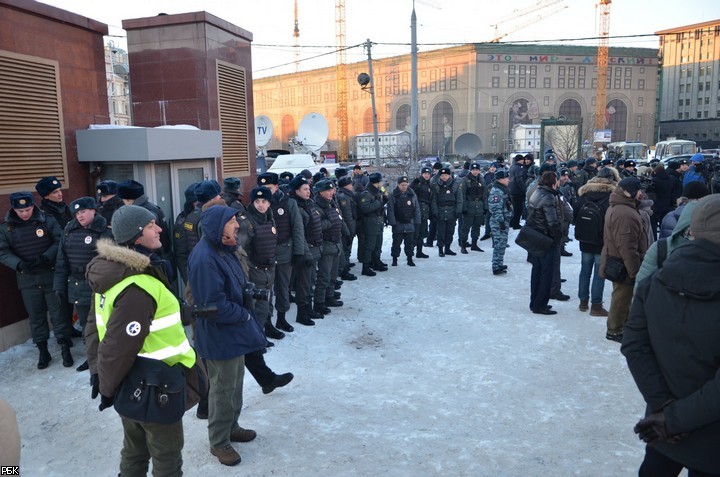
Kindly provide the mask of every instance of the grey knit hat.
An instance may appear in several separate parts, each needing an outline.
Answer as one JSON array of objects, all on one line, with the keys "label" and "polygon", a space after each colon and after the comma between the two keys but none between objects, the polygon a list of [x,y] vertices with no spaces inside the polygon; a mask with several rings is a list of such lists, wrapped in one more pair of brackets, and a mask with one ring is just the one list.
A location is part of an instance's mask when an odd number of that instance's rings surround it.
[{"label": "grey knit hat", "polygon": [[151,221],[156,220],[155,214],[142,207],[133,205],[125,205],[116,210],[112,217],[112,232],[116,242],[121,245],[125,245],[132,244],[141,234],[143,229]]},{"label": "grey knit hat", "polygon": [[707,240],[717,245],[720,245],[720,194],[712,194],[699,200],[692,212],[690,227],[690,231],[694,238]]}]

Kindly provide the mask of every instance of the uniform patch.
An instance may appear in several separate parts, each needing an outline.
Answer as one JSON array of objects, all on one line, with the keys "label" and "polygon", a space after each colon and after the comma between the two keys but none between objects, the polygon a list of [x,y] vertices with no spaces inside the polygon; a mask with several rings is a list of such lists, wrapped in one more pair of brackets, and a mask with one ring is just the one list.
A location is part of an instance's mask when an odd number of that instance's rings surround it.
[{"label": "uniform patch", "polygon": [[271,229],[272,233],[274,234],[278,233],[276,231],[276,227],[274,226],[272,226]]},{"label": "uniform patch", "polygon": [[84,240],[85,244],[89,244],[92,243],[93,237],[91,236],[86,236]]},{"label": "uniform patch", "polygon": [[451,192],[449,188],[447,191],[446,189],[446,194],[450,194]]},{"label": "uniform patch", "polygon": [[495,195],[492,198],[493,203],[495,203],[500,202],[501,198],[499,196]]},{"label": "uniform patch", "polygon": [[283,208],[278,208],[277,210],[277,214],[280,215],[284,215],[285,212]]},{"label": "uniform patch", "polygon": [[126,333],[130,336],[136,336],[140,333],[141,329],[141,325],[137,321],[133,321],[126,326]]},{"label": "uniform patch", "polygon": [[408,206],[412,205],[412,201],[410,200],[408,200],[407,203]]},{"label": "uniform patch", "polygon": [[191,222],[184,222],[183,224],[183,228],[187,230],[192,232],[194,228],[194,224]]},{"label": "uniform patch", "polygon": [[42,238],[44,235],[44,230],[42,229],[36,229],[36,236],[40,238]]}]

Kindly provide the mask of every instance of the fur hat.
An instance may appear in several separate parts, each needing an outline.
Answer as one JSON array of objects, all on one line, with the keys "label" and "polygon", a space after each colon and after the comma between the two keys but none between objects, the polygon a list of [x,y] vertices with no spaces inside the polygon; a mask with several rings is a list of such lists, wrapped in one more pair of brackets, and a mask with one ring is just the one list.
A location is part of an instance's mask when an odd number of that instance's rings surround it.
[{"label": "fur hat", "polygon": [[498,180],[507,178],[509,177],[508,172],[503,169],[498,169],[494,174],[494,180]]},{"label": "fur hat", "polygon": [[335,189],[336,187],[333,181],[329,179],[325,178],[325,179],[320,180],[314,184],[314,189],[316,192],[320,192]]},{"label": "fur hat", "polygon": [[616,169],[612,167],[608,166],[600,169],[598,172],[596,177],[608,179],[615,182],[619,182],[619,175]]},{"label": "fur hat", "polygon": [[239,192],[242,183],[240,178],[234,177],[229,177],[224,179],[223,184],[223,190],[227,192],[235,192],[235,193]]},{"label": "fur hat", "polygon": [[342,176],[338,181],[338,187],[345,187],[352,184],[352,179],[348,176]]},{"label": "fur hat", "polygon": [[257,178],[257,186],[265,186],[270,184],[273,185],[278,185],[279,181],[279,177],[278,174],[271,172],[267,172],[260,174]]},{"label": "fur hat", "polygon": [[642,189],[642,184],[640,180],[636,177],[627,177],[618,182],[618,187],[624,191],[627,196],[634,198],[638,191]]},{"label": "fur hat", "polygon": [[597,162],[596,158],[590,157],[586,159],[585,160],[585,165],[596,164]]},{"label": "fur hat", "polygon": [[334,174],[337,179],[339,179],[343,177],[348,175],[348,173],[349,173],[347,169],[343,167],[339,167],[335,169]]},{"label": "fur hat", "polygon": [[97,205],[95,199],[91,197],[81,197],[71,202],[70,207],[72,213],[74,214],[82,210],[93,209],[97,210]]},{"label": "fur hat", "polygon": [[382,180],[382,175],[378,172],[376,172],[369,175],[369,182],[372,183],[380,183]]},{"label": "fur hat", "polygon": [[566,165],[567,165],[568,168],[575,167],[579,166],[578,165],[578,161],[573,159],[573,160],[568,161]]},{"label": "fur hat", "polygon": [[285,180],[290,181],[296,176],[291,172],[287,171],[283,171],[279,176],[279,180]]},{"label": "fur hat", "polygon": [[324,179],[325,179],[325,175],[321,172],[316,172],[312,177],[314,183],[318,182]]},{"label": "fur hat", "polygon": [[398,177],[397,182],[398,184],[404,182],[406,183],[410,181],[409,180],[407,176],[403,175]]},{"label": "fur hat", "polygon": [[513,159],[514,162],[517,162],[525,160],[525,156],[521,154],[516,154]]},{"label": "fur hat", "polygon": [[477,163],[472,163],[470,167],[470,170],[480,170],[481,168],[479,164]]},{"label": "fur hat", "polygon": [[196,182],[189,185],[184,192],[184,194],[186,202],[196,202],[197,200],[195,194],[195,189],[199,183],[197,182]]},{"label": "fur hat", "polygon": [[32,193],[27,191],[23,191],[21,192],[15,192],[10,194],[10,201],[12,209],[22,209],[27,208],[34,205],[34,199]]},{"label": "fur hat", "polygon": [[118,184],[118,194],[122,199],[135,200],[144,195],[144,186],[140,183],[134,180],[127,180]]},{"label": "fur hat", "polygon": [[299,189],[302,185],[309,184],[309,183],[306,178],[300,174],[296,176],[288,183],[289,190],[294,190],[292,191]]},{"label": "fur hat", "polygon": [[313,174],[308,169],[304,169],[298,174],[302,176],[307,180],[309,180],[313,178]]},{"label": "fur hat", "polygon": [[708,189],[703,182],[697,181],[692,181],[685,185],[682,192],[682,196],[691,199],[700,199],[708,195],[709,193]]},{"label": "fur hat", "polygon": [[217,181],[213,180],[204,180],[196,184],[194,192],[196,201],[197,201],[203,204],[216,197],[221,193],[221,189]]},{"label": "fur hat", "polygon": [[104,180],[99,183],[97,187],[97,194],[102,196],[109,195],[113,195],[117,194],[118,190],[118,182],[111,180]]},{"label": "fur hat", "polygon": [[134,243],[137,238],[141,235],[143,230],[151,221],[156,220],[156,216],[151,212],[143,207],[132,205],[125,205],[116,210],[112,216],[111,222],[113,235],[116,242],[121,245],[128,245]]},{"label": "fur hat", "polygon": [[54,176],[47,176],[49,177],[44,177],[38,181],[35,187],[36,190],[41,197],[44,197],[48,195],[53,191],[62,187],[62,183]]},{"label": "fur hat", "polygon": [[720,194],[713,194],[700,199],[692,212],[690,230],[694,238],[707,240],[717,245],[720,245]]},{"label": "fur hat", "polygon": [[441,170],[442,168],[443,167],[441,162],[435,162],[432,167],[435,170]]},{"label": "fur hat", "polygon": [[451,175],[452,173],[450,169],[446,167],[443,167],[440,171],[439,173],[442,175],[443,174]]},{"label": "fur hat", "polygon": [[432,174],[432,169],[429,167],[423,167],[421,170],[421,174],[426,173],[428,173]]},{"label": "fur hat", "polygon": [[270,201],[272,196],[271,191],[266,187],[260,186],[252,189],[250,197],[252,203],[253,202],[258,199],[264,199]]}]

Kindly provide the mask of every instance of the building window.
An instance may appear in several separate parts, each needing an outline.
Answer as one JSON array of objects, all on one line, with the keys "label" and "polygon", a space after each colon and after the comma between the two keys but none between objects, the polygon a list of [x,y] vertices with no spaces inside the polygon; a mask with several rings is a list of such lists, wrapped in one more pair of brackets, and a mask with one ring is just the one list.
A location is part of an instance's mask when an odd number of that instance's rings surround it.
[{"label": "building window", "polygon": [[697,111],[696,116],[699,120],[702,116],[702,112],[701,111]]},{"label": "building window", "polygon": [[614,89],[616,89],[616,90],[621,88],[621,78],[615,78],[614,83]]},{"label": "building window", "polygon": [[631,77],[632,75],[632,68],[630,67],[626,67],[625,70],[624,75],[627,77]]},{"label": "building window", "polygon": [[529,78],[529,88],[536,88],[536,79],[538,78],[530,76],[532,77]]},{"label": "building window", "polygon": [[491,83],[493,88],[499,88],[500,84],[500,78],[496,76],[493,76],[491,81],[493,82]]},{"label": "building window", "polygon": [[637,128],[641,128],[642,124],[642,117],[643,116],[639,115],[637,117]]},{"label": "building window", "polygon": [[547,89],[551,88],[551,78],[544,78],[543,81],[543,87]]},{"label": "building window", "polygon": [[708,118],[708,111],[704,111],[703,113],[703,117],[706,118]]},{"label": "building window", "polygon": [[705,97],[704,100],[704,104],[706,105],[710,104],[709,103],[710,98],[709,97]]},{"label": "building window", "polygon": [[498,96],[492,96],[492,106],[498,106]]},{"label": "building window", "polygon": [[568,69],[568,76],[574,77],[576,72],[576,67],[574,66],[569,66]]},{"label": "building window", "polygon": [[493,71],[499,71],[499,64],[494,64],[493,67]]},{"label": "building window", "polygon": [[450,80],[449,89],[452,90],[456,90],[457,88],[458,81],[456,75],[455,77],[451,77]]},{"label": "building window", "polygon": [[585,66],[581,66],[577,69],[579,70],[579,75],[580,77],[584,77],[586,74],[586,68]]},{"label": "building window", "polygon": [[565,75],[565,66],[559,66],[558,69],[558,76],[560,77],[564,77]]},{"label": "building window", "polygon": [[631,78],[625,78],[624,81],[624,89],[631,89]]},{"label": "building window", "polygon": [[525,75],[526,73],[526,67],[525,65],[521,65],[520,67],[519,65],[519,74],[521,75]]},{"label": "building window", "polygon": [[643,107],[644,103],[644,99],[643,97],[639,97],[638,100],[638,107]]},{"label": "building window", "polygon": [[515,88],[516,80],[515,82],[516,78],[514,76],[510,76],[509,78],[508,76],[508,88]]},{"label": "building window", "polygon": [[575,78],[573,77],[569,77],[568,80],[568,88],[571,89],[575,89]]},{"label": "building window", "polygon": [[679,93],[684,93],[685,91],[685,86],[684,84],[679,86]]},{"label": "building window", "polygon": [[537,66],[533,65],[532,64],[529,68],[530,76],[536,76],[537,74]]},{"label": "building window", "polygon": [[702,105],[703,99],[704,98],[697,98],[697,104],[698,106]]},{"label": "building window", "polygon": [[[445,91],[446,89],[446,81],[447,80],[443,79],[438,82],[439,84],[439,90],[441,91]],[[403,94],[407,94],[406,92]]]},{"label": "building window", "polygon": [[421,88],[420,86],[421,93],[426,93],[427,91],[427,83],[423,82],[422,84],[421,82]]},{"label": "building window", "polygon": [[681,112],[679,113],[678,114],[678,119],[682,120],[683,118],[683,113]]},{"label": "building window", "polygon": [[426,118],[422,118],[421,124],[422,130],[423,131],[427,130],[426,129]]},{"label": "building window", "polygon": [[493,147],[497,147],[497,133],[492,133],[491,138],[491,146]]},{"label": "building window", "polygon": [[685,105],[688,106],[690,105],[690,99],[688,98],[686,99],[685,100]]},{"label": "building window", "polygon": [[437,88],[437,83],[435,82],[431,82],[429,86],[429,91],[431,92],[435,92]]},{"label": "building window", "polygon": [[515,75],[516,73],[516,66],[514,65],[509,65],[508,70],[508,75]]},{"label": "building window", "polygon": [[547,73],[551,72],[551,66],[549,65],[545,65],[545,72],[549,72]]},{"label": "building window", "polygon": [[494,129],[496,129],[498,125],[498,115],[492,115],[491,126]]},{"label": "building window", "polygon": [[578,79],[578,88],[580,89],[584,89],[585,87],[585,78],[581,78],[583,77],[579,78]]},{"label": "building window", "polygon": [[427,102],[426,100],[422,100],[421,104],[421,108],[422,110],[426,110],[427,108]]},{"label": "building window", "polygon": [[597,78],[592,78],[591,83],[591,89],[595,90],[596,88],[597,90]]},{"label": "building window", "polygon": [[560,89],[564,89],[565,87],[565,78],[563,77],[559,77],[557,81],[558,81],[558,86],[556,86]]},{"label": "building window", "polygon": [[549,106],[550,102],[550,98],[549,96],[545,96],[544,99],[543,104],[544,102],[544,106]]},{"label": "building window", "polygon": [[519,88],[526,88],[526,77],[524,76],[520,76],[519,79],[518,84]]},{"label": "building window", "polygon": [[704,88],[704,84],[703,83],[699,83],[698,86],[698,91],[703,91]]},{"label": "building window", "polygon": [[641,79],[639,80],[638,81],[638,89],[642,89],[641,90],[645,88],[645,80]]}]

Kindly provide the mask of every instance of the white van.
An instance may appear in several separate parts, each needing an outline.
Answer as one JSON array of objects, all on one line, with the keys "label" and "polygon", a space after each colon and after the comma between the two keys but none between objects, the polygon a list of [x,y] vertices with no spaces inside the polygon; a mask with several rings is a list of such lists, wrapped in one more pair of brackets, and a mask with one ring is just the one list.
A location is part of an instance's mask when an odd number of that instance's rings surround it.
[{"label": "white van", "polygon": [[669,140],[658,142],[655,147],[655,154],[654,158],[660,160],[670,156],[674,156],[686,154],[690,154],[691,155],[697,152],[697,147],[695,141],[685,140],[676,140]]}]

